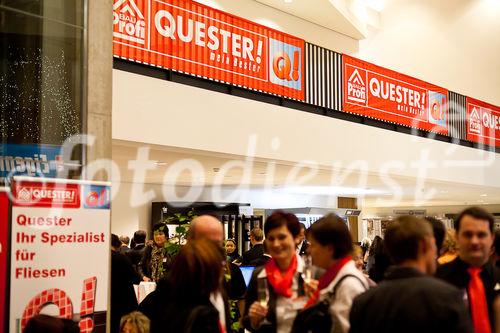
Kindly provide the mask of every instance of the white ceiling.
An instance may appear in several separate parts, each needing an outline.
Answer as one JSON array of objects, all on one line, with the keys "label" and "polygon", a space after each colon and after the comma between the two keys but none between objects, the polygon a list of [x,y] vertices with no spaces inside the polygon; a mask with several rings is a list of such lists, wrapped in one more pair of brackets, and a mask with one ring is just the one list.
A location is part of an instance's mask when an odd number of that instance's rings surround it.
[{"label": "white ceiling", "polygon": [[[119,141],[114,140],[112,152],[113,159],[120,171],[119,175],[114,175],[113,181],[134,182],[133,173],[129,168],[129,162],[135,160],[140,147],[148,149],[149,160],[162,162],[146,173],[145,183],[154,184],[165,184],[164,176],[174,163],[188,159],[198,161],[202,171],[193,175],[188,172],[181,172],[173,185],[184,186],[194,183],[205,186],[219,185],[229,188],[242,184],[248,185],[252,188],[271,188],[275,191],[302,194],[330,195],[354,197],[364,197],[364,206],[371,207],[391,206],[396,207],[417,206],[426,205],[431,206],[500,204],[500,191],[496,188],[481,187],[454,183],[427,181],[421,186],[417,186],[417,180],[389,175],[396,186],[401,186],[401,197],[395,196],[395,191],[389,187],[379,174],[363,175],[356,171],[349,173],[344,170],[334,170],[322,167],[313,175],[298,185],[297,180],[307,176],[311,170],[306,168],[298,168],[280,161],[254,160],[248,164],[248,174],[243,171],[245,157],[189,150]],[[339,181],[332,187],[332,176],[340,175]],[[271,171],[275,164],[274,176]]]},{"label": "white ceiling", "polygon": [[366,26],[355,17],[349,10],[348,0],[294,0],[290,2],[286,2],[283,0],[254,0],[269,6],[280,10],[337,32],[341,33],[358,40],[366,38]]}]

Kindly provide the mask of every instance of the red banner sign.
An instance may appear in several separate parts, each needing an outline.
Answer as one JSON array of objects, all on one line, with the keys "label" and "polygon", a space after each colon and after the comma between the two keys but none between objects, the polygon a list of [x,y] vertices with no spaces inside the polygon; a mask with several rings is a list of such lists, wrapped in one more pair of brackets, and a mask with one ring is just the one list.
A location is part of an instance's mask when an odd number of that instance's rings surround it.
[{"label": "red banner sign", "polygon": [[372,64],[355,58],[344,55],[344,111],[349,112],[398,124],[443,134],[448,134],[448,90],[411,77]]},{"label": "red banner sign", "polygon": [[53,207],[76,208],[80,208],[80,185],[74,184],[40,182],[31,182],[17,181],[12,185],[13,204],[17,206],[44,207]]},{"label": "red banner sign", "polygon": [[0,188],[0,333],[3,333],[5,328],[5,319],[4,317],[6,309],[5,306],[7,303],[6,294],[5,292],[7,289],[7,252],[9,248],[7,243],[8,237],[8,224],[9,220],[8,216],[9,206],[9,202],[7,189]]},{"label": "red banner sign", "polygon": [[304,41],[294,37],[192,1],[178,0],[115,0],[113,27],[114,55],[139,62],[218,80],[299,100],[304,100]]},{"label": "red banner sign", "polygon": [[472,98],[467,97],[467,140],[493,146],[500,146],[500,107],[495,106]]}]

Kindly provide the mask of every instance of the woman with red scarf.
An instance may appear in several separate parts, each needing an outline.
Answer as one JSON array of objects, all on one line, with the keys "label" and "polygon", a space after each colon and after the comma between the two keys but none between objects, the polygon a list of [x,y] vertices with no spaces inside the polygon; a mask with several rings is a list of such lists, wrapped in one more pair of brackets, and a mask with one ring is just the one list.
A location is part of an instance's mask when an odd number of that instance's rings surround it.
[{"label": "woman with red scarf", "polygon": [[356,268],[355,264],[351,257],[352,247],[352,239],[349,231],[344,221],[339,217],[333,214],[329,214],[316,222],[311,226],[307,233],[307,237],[310,244],[309,249],[312,259],[313,265],[323,268],[327,271],[322,275],[318,283],[318,289],[309,300],[307,306],[315,303],[329,296],[329,293],[335,290],[333,297],[330,297],[330,313],[332,316],[333,328],[332,332],[347,333],[350,327],[349,320],[349,315],[352,304],[354,298],[368,289],[369,285],[368,281],[362,272]]},{"label": "woman with red scarf", "polygon": [[303,308],[307,300],[304,293],[304,282],[301,275],[303,268],[303,263],[301,259],[296,253],[295,248],[300,230],[300,223],[294,214],[277,211],[268,217],[264,226],[266,251],[273,258],[268,263],[255,269],[247,290],[243,323],[246,329],[252,332],[265,333],[269,332],[286,333],[290,332],[297,311]]}]

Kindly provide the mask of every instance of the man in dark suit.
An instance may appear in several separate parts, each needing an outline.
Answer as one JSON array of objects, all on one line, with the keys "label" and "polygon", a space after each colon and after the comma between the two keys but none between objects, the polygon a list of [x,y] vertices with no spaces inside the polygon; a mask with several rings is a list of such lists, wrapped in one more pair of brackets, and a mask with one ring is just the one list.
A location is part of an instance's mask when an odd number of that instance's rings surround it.
[{"label": "man in dark suit", "polygon": [[369,290],[355,299],[350,312],[351,333],[394,332],[419,333],[423,332],[430,333],[457,332],[470,333],[472,328],[460,291],[454,287],[429,275],[434,274],[436,267],[436,246],[431,226],[423,220],[410,216],[400,218],[388,227],[385,236],[385,245],[395,264],[388,272],[385,279],[379,286]]},{"label": "man in dark suit", "polygon": [[121,243],[118,236],[112,233],[111,238],[111,295],[110,299],[111,311],[111,332],[118,332],[121,317],[137,309],[138,305],[133,285],[140,283],[140,278],[129,260],[125,255],[120,253]]},{"label": "man in dark suit", "polygon": [[262,230],[258,227],[254,227],[250,232],[250,237],[251,249],[243,253],[242,260],[242,266],[257,266],[257,263],[261,262],[264,255],[264,244],[263,246],[264,238],[264,234]]},{"label": "man in dark suit", "polygon": [[459,249],[459,255],[455,260],[439,267],[436,276],[449,282],[462,290],[463,298],[467,301],[475,332],[488,333],[494,332],[494,320],[495,315],[493,307],[494,300],[500,289],[500,271],[489,260],[494,238],[493,228],[494,224],[494,217],[482,208],[478,207],[471,207],[461,212],[455,221],[455,227]]},{"label": "man in dark suit", "polygon": [[146,235],[146,231],[142,230],[139,230],[135,232],[133,237],[133,241],[135,245],[133,248],[126,252],[126,254],[131,262],[135,270],[138,271],[138,266],[144,254],[145,250]]}]

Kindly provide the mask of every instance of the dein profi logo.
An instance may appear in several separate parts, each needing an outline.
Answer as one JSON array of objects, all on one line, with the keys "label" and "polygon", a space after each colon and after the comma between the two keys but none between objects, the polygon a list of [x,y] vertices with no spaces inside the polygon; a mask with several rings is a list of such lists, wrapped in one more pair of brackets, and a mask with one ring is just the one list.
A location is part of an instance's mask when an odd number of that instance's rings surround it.
[{"label": "dein profi logo", "polygon": [[354,102],[359,103],[366,103],[366,85],[361,75],[358,70],[359,69],[354,69],[349,78],[347,84],[347,99]]},{"label": "dein profi logo", "polygon": [[301,79],[301,63],[302,65],[301,57],[302,51],[299,47],[276,40],[271,38],[269,41],[270,49],[269,65],[270,71],[270,81],[273,83],[289,87],[298,90],[302,90]]},{"label": "dein profi logo", "polygon": [[469,131],[470,133],[481,134],[481,120],[478,109],[475,107],[473,107],[469,117]]},{"label": "dein profi logo", "polygon": [[145,44],[146,22],[143,14],[134,0],[116,0],[113,6],[113,21],[114,29],[113,36],[119,38],[140,44]]},{"label": "dein profi logo", "polygon": [[28,189],[24,187],[17,192],[17,201],[20,202],[31,202],[32,196],[31,191]]},{"label": "dein profi logo", "polygon": [[84,187],[83,208],[102,209],[110,209],[110,186],[92,185],[86,185]]}]

